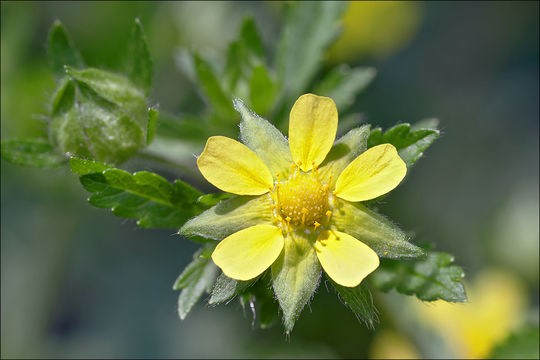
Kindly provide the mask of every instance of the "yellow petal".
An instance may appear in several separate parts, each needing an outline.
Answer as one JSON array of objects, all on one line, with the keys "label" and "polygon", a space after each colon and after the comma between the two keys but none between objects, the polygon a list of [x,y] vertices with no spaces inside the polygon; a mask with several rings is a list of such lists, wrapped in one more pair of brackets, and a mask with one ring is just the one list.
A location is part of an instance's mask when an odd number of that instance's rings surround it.
[{"label": "yellow petal", "polygon": [[222,240],[217,246],[212,255],[213,261],[228,277],[239,280],[249,280],[259,275],[267,269],[276,259],[282,251],[284,244],[284,240],[281,229],[275,226],[269,225],[257,225],[237,232]]},{"label": "yellow petal", "polygon": [[290,113],[289,134],[289,144],[292,157],[295,163],[300,164],[300,168],[304,171],[308,171],[312,169],[314,165],[319,165],[324,159],[330,150],[335,139],[338,121],[338,114],[336,106],[332,99],[311,94],[305,94],[298,98],[292,108]]},{"label": "yellow petal", "polygon": [[224,191],[240,195],[260,195],[266,193],[273,184],[273,179],[271,174],[264,162],[251,150],[247,147],[239,142],[229,138],[221,136],[215,136],[208,139],[205,149],[198,159],[197,164],[203,176],[211,183],[218,188]]},{"label": "yellow petal", "polygon": [[388,192],[395,188],[402,180],[405,176],[407,170],[406,165],[399,156],[395,147],[390,144],[382,144],[369,149],[360,155],[347,166],[340,175],[336,183],[335,195],[345,200],[352,201],[363,201],[375,198]]},{"label": "yellow petal", "polygon": [[348,234],[341,232],[336,232],[324,231],[319,236],[315,244],[315,248],[320,262],[323,268],[330,278],[342,286],[353,287],[357,286],[365,277],[376,269],[379,265],[379,259],[376,253],[366,245]]}]

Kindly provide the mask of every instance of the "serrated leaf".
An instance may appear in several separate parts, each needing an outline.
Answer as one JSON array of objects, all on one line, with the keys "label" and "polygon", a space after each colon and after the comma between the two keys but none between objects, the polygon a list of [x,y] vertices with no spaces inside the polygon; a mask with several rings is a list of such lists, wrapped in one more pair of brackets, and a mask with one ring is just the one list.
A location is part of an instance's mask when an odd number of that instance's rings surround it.
[{"label": "serrated leaf", "polygon": [[489,359],[539,359],[539,352],[540,334],[538,325],[534,326],[528,325],[516,331],[494,347],[490,354]]},{"label": "serrated leaf", "polygon": [[343,112],[354,102],[355,96],[368,86],[376,75],[376,70],[371,67],[363,67],[351,68],[346,64],[337,67],[328,73],[316,87],[314,93],[324,96],[327,96],[333,99],[340,113]]},{"label": "serrated leaf", "polygon": [[92,173],[99,173],[112,167],[103,163],[71,156],[70,161],[70,166],[72,173],[79,175],[84,175]]},{"label": "serrated leaf", "polygon": [[287,5],[283,30],[277,49],[277,69],[281,85],[281,91],[284,97],[293,99],[303,93],[319,67],[325,50],[339,34],[341,16],[347,4],[343,2],[333,1],[305,1]]},{"label": "serrated leaf", "polygon": [[153,69],[146,38],[142,25],[138,17],[134,22],[129,43],[129,49],[127,69],[128,74],[132,82],[136,85],[145,90],[147,96],[152,84]]},{"label": "serrated leaf", "polygon": [[464,286],[460,280],[464,278],[464,273],[460,266],[451,265],[454,259],[452,255],[440,252],[431,252],[424,258],[416,260],[400,261],[381,259],[381,263],[378,269],[369,276],[371,283],[381,291],[388,291],[394,288],[399,292],[404,294],[417,296],[420,300],[427,301],[432,301],[440,299],[451,302],[466,302],[467,299]]},{"label": "serrated leaf", "polygon": [[194,255],[194,259],[184,270],[178,277],[173,286],[173,290],[182,290],[179,296],[178,303],[178,312],[180,319],[184,319],[192,309],[196,302],[200,299],[204,292],[209,292],[213,285],[217,275],[218,269],[209,256],[204,256],[204,252],[210,252],[215,246],[215,244],[210,244],[197,251]]},{"label": "serrated leaf", "polygon": [[56,20],[50,30],[48,36],[48,50],[49,60],[56,77],[60,78],[65,75],[64,68],[65,65],[71,66],[77,68],[81,68],[85,66],[84,62],[73,44],[61,22]]},{"label": "serrated leaf", "polygon": [[273,289],[283,313],[283,320],[286,333],[290,333],[302,310],[312,296],[319,284],[321,269],[320,264],[314,249],[309,242],[309,240],[291,233],[286,239],[284,249],[281,254],[271,267],[273,285]]},{"label": "serrated leaf", "polygon": [[29,140],[8,139],[1,142],[1,155],[3,159],[14,164],[42,168],[52,168],[60,166],[66,162],[66,158],[58,154],[53,152],[53,148],[48,141],[39,139]]},{"label": "serrated leaf", "polygon": [[276,87],[269,75],[267,69],[264,65],[260,65],[253,68],[252,76],[249,83],[250,91],[250,101],[254,111],[259,114],[267,114],[274,101],[276,93]]},{"label": "serrated leaf", "polygon": [[209,104],[219,116],[229,119],[234,115],[234,111],[231,105],[232,98],[228,97],[223,90],[213,70],[208,62],[201,58],[198,54],[194,53],[193,55],[194,63],[198,81],[204,92],[204,94]]},{"label": "serrated leaf", "polygon": [[[94,194],[88,199],[92,205],[102,208],[110,208],[116,216],[132,219],[138,219],[137,224],[142,228],[161,227],[178,228],[188,219],[202,210],[196,203],[196,199],[202,194],[182,181],[176,180],[173,185],[157,174],[143,171],[132,174],[115,168],[110,168],[100,172],[88,173],[80,178],[81,183],[86,190]],[[94,169],[99,169],[95,162],[84,164],[79,160],[72,162],[75,166],[73,171],[77,173],[85,173],[86,166]]]},{"label": "serrated leaf", "polygon": [[372,296],[367,286],[363,283],[354,288],[342,286],[329,279],[331,282],[334,288],[346,306],[356,315],[358,319],[364,322],[368,328],[373,329],[375,324],[378,320],[377,310],[374,305]]},{"label": "serrated leaf", "polygon": [[146,141],[147,145],[151,143],[154,137],[157,123],[159,117],[159,113],[156,109],[152,108],[148,108],[148,115],[147,132]]},{"label": "serrated leaf", "polygon": [[250,286],[254,284],[257,279],[246,281],[241,281],[229,278],[223,272],[217,279],[212,290],[211,297],[208,302],[211,305],[225,302],[231,299],[237,295]]},{"label": "serrated leaf", "polygon": [[380,128],[373,129],[368,140],[368,147],[372,147],[379,144],[389,143],[395,146],[400,156],[405,162],[409,166],[413,164],[422,156],[424,151],[435,141],[440,134],[440,130],[429,128],[423,128],[415,130],[411,130],[411,125],[406,123],[395,126],[383,133]]}]

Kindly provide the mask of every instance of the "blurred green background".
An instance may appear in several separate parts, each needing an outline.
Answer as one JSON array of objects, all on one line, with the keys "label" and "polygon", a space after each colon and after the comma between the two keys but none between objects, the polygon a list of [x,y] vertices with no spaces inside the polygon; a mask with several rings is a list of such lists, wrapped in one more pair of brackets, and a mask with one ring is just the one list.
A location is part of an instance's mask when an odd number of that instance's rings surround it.
[{"label": "blurred green background", "polygon": [[[212,308],[201,304],[182,322],[176,314],[177,294],[170,287],[198,246],[168,230],[146,230],[86,203],[87,194],[67,168],[44,170],[18,167],[1,160],[1,354],[3,358],[34,357],[129,357],[465,357],[486,356],[499,341],[528,324],[538,326],[539,257],[539,2],[379,2],[353,3],[344,15],[344,33],[325,55],[323,71],[338,63],[374,66],[379,72],[374,82],[356,100],[351,110],[363,113],[366,122],[388,128],[400,122],[415,122],[426,117],[439,117],[443,134],[378,210],[415,235],[415,242],[433,242],[436,249],[455,254],[457,264],[465,268],[470,304],[427,304],[397,293],[373,294],[382,319],[374,331],[366,329],[322,283],[310,305],[304,310],[290,338],[285,338],[279,325],[265,330],[251,329],[251,314],[236,302]],[[197,111],[203,104],[196,88],[175,62],[180,48],[194,48],[211,57],[224,52],[227,43],[235,38],[243,15],[253,14],[268,51],[274,48],[282,24],[283,4],[275,2],[1,2],[1,139],[35,137],[46,133],[46,124],[41,118],[55,83],[46,59],[46,34],[55,19],[61,20],[89,65],[119,72],[133,18],[139,17],[145,28],[155,69],[151,103],[174,114]],[[186,179],[201,190],[210,188],[200,177]],[[129,163],[134,170],[150,170],[147,164]],[[160,172],[170,180],[185,176],[172,172]]]}]

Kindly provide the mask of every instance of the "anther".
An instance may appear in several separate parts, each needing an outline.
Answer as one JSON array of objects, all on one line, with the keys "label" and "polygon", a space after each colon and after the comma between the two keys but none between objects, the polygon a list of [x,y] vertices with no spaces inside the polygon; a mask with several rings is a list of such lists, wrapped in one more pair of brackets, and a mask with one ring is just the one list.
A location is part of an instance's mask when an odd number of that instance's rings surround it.
[{"label": "anther", "polygon": [[331,218],[332,213],[329,209],[328,212],[327,210],[325,214],[329,220],[330,216]]},{"label": "anther", "polygon": [[317,226],[318,228],[321,224],[316,221],[315,221],[313,225],[316,230],[317,228]]}]

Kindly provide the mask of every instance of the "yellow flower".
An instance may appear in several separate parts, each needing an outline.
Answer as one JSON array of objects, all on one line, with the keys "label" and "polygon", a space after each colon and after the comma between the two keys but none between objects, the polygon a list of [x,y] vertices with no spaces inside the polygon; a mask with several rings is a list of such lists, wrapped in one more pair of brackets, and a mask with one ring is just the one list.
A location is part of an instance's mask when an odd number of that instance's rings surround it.
[{"label": "yellow flower", "polygon": [[[213,261],[228,277],[239,280],[248,280],[257,277],[273,264],[283,252],[299,243],[306,244],[304,253],[315,252],[319,263],[331,279],[342,286],[354,287],[379,266],[379,256],[406,247],[413,248],[398,231],[383,218],[358,204],[352,203],[373,199],[393,190],[404,178],[407,168],[394,146],[387,144],[375,146],[364,152],[369,128],[355,129],[334,144],[338,122],[338,113],[333,99],[305,93],[296,101],[290,113],[289,142],[271,124],[251,113],[237,99],[235,106],[242,114],[245,122],[241,124],[241,138],[245,145],[235,140],[220,136],[210,137],[197,162],[198,168],[208,181],[221,190],[241,196],[225,204],[220,204],[188,222],[181,230],[183,234],[209,236],[221,240],[212,254]],[[292,266],[312,268],[312,259],[286,256],[280,262],[293,262]],[[363,238],[378,250],[380,255],[358,238]]]}]

